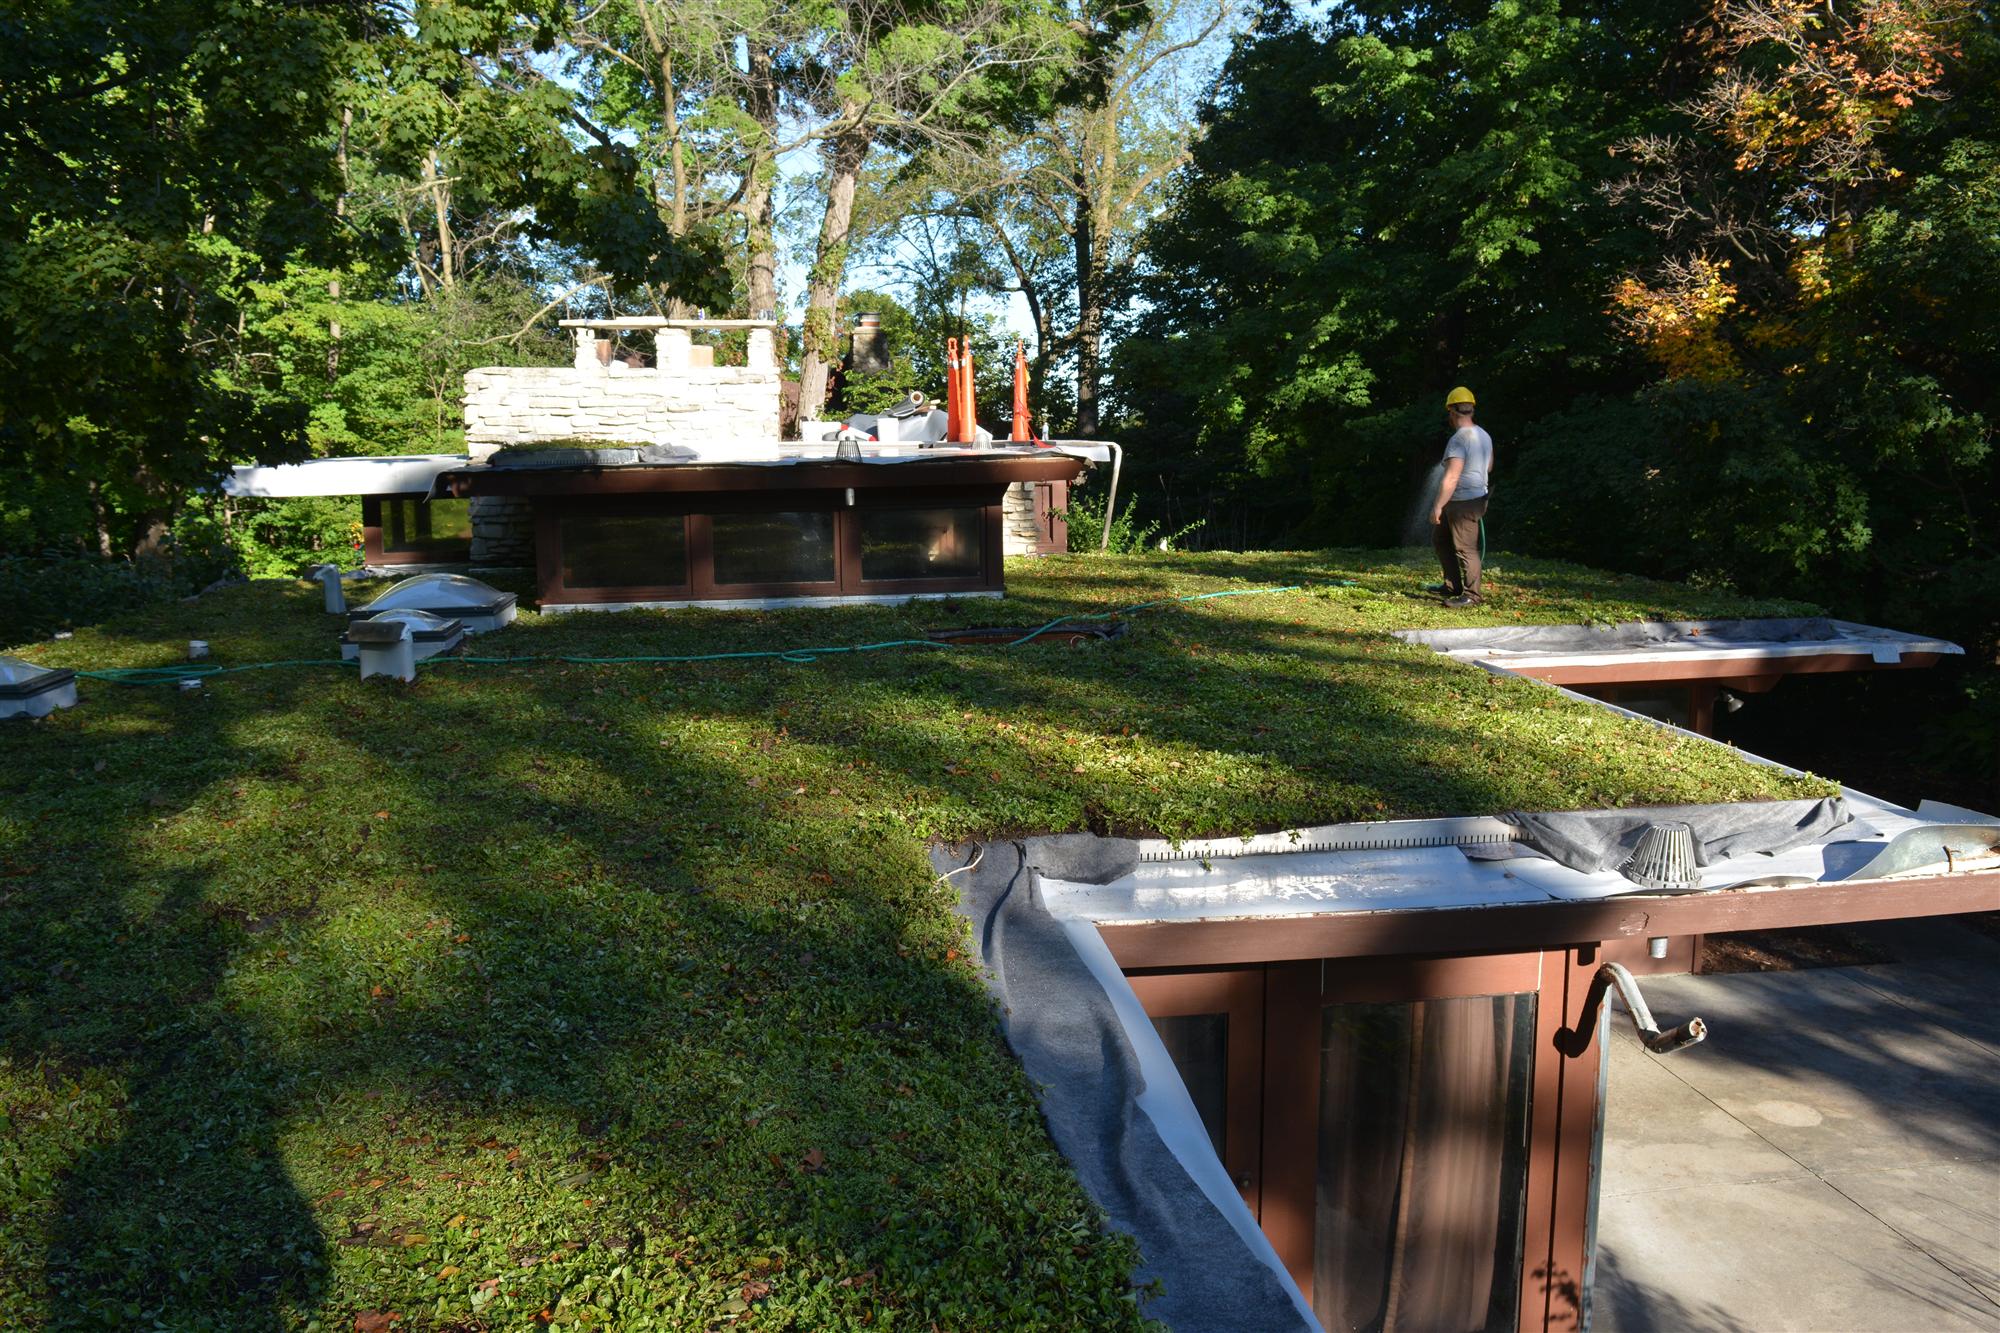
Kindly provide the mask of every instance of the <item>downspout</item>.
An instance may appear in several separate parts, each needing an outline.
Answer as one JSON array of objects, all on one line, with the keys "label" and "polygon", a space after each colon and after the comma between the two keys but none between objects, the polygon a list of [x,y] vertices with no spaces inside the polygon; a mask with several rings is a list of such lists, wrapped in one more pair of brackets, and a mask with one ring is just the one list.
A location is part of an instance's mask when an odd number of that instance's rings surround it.
[{"label": "downspout", "polygon": [[1123,449],[1118,443],[1106,441],[1107,447],[1113,452],[1112,470],[1100,544],[1100,552],[1108,551],[1109,538],[1115,513],[1115,503],[1122,466]]}]

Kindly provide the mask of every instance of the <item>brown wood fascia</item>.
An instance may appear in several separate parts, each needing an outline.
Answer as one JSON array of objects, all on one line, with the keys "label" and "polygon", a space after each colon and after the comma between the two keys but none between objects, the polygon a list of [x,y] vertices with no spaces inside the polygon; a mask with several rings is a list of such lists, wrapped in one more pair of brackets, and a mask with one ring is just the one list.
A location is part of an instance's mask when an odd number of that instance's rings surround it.
[{"label": "brown wood fascia", "polygon": [[715,493],[779,490],[887,490],[1004,485],[1027,481],[1073,480],[1083,472],[1084,462],[1066,455],[996,459],[945,459],[889,464],[814,461],[779,465],[631,465],[589,468],[482,468],[440,473],[437,483],[454,497],[560,495],[635,495],[686,492]]},{"label": "brown wood fascia", "polygon": [[1619,940],[1776,929],[2000,910],[2000,871],[1679,895],[1647,895],[1594,900],[1455,908],[1327,913],[1304,917],[1140,923],[1099,923],[1099,933],[1122,969],[1178,968],[1315,958],[1505,952],[1575,946]]}]

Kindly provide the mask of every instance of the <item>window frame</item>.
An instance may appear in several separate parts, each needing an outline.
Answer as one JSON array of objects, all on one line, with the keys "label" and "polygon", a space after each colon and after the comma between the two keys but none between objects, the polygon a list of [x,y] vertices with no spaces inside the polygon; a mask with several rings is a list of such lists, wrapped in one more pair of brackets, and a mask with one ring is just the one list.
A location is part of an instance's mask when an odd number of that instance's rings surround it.
[{"label": "window frame", "polygon": [[[386,502],[405,502],[429,503],[431,497],[421,491],[362,495],[363,554],[365,562],[372,566],[432,565],[465,564],[471,560],[472,536],[462,540],[436,541],[421,548],[393,550],[388,548]],[[444,496],[436,498],[450,502],[471,504],[463,497]]]},{"label": "window frame", "polygon": [[[661,603],[845,596],[895,596],[994,591],[1003,586],[1002,507],[979,490],[945,487],[859,493],[856,504],[846,504],[842,491],[817,489],[744,492],[692,492],[596,496],[537,496],[533,505],[538,592],[543,603],[592,604]],[[566,517],[675,515],[686,520],[686,582],[678,585],[572,586],[564,578],[561,524]],[[832,513],[834,577],[828,580],[720,584],[715,578],[713,518],[719,515],[790,512]],[[930,508],[980,510],[978,572],[970,576],[866,580],[861,577],[861,512]]]},{"label": "window frame", "polygon": [[[1230,1044],[1228,1156],[1256,1160],[1254,1215],[1302,1292],[1311,1300],[1318,1164],[1321,1010],[1346,1003],[1390,1003],[1520,994],[1534,995],[1535,1011],[1521,1236],[1518,1326],[1520,1332],[1580,1329],[1587,1305],[1591,1216],[1603,1051],[1598,1033],[1580,1055],[1565,1055],[1556,1043],[1578,1019],[1600,956],[1596,945],[1496,954],[1331,957],[1236,967],[1129,971],[1126,977],[1150,1018],[1246,1009],[1252,992],[1259,996],[1263,1036],[1257,1092],[1239,1092],[1236,1042]],[[1255,1151],[1236,1142],[1238,1097],[1259,1099]]]},{"label": "window frame", "polygon": [[1223,1165],[1254,1216],[1261,1216],[1263,1169],[1261,1144],[1265,1134],[1263,1097],[1265,974],[1262,967],[1134,976],[1127,979],[1150,1019],[1224,1014],[1227,1019]]}]

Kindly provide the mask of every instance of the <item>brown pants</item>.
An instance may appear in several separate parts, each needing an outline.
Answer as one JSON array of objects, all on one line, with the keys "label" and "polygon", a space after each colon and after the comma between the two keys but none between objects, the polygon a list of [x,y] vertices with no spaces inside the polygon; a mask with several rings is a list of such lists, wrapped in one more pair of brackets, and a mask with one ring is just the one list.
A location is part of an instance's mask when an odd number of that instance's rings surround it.
[{"label": "brown pants", "polygon": [[1447,597],[1469,595],[1476,599],[1482,597],[1482,569],[1479,548],[1480,523],[1487,509],[1487,496],[1471,500],[1449,502],[1443,507],[1442,521],[1433,526],[1433,545],[1441,563]]}]

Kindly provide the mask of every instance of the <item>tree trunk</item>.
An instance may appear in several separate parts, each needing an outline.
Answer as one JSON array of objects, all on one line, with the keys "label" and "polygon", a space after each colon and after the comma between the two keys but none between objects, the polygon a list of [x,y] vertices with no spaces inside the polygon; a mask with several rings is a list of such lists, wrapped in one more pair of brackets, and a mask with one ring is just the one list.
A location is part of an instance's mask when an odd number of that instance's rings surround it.
[{"label": "tree trunk", "polygon": [[102,557],[108,559],[113,556],[113,544],[107,510],[98,481],[92,480],[86,483],[99,552]]},{"label": "tree trunk", "polygon": [[776,278],[777,261],[775,238],[774,186],[778,168],[768,149],[775,139],[777,119],[775,88],[770,52],[753,49],[750,59],[749,111],[765,133],[765,141],[753,159],[741,206],[746,223],[747,262],[746,283],[750,318],[775,318],[778,305]]},{"label": "tree trunk", "polygon": [[[334,202],[337,230],[347,217],[347,202],[351,184],[348,153],[348,139],[353,116],[352,106],[342,106],[337,143],[337,163],[341,177],[341,191]],[[329,299],[336,304],[336,312],[329,320],[329,343],[326,361],[326,373],[329,384],[338,377],[342,328],[337,312],[342,290],[339,274],[338,269],[329,281]]]},{"label": "tree trunk", "polygon": [[[689,178],[683,132],[678,113],[678,92],[672,54],[650,3],[640,3],[637,8],[647,40],[656,57],[662,117],[662,132],[668,146],[672,196],[667,220],[670,232],[676,238],[685,237],[688,229],[688,199]],[[669,318],[686,319],[693,313],[686,302],[674,296],[667,304],[666,313]]]},{"label": "tree trunk", "polygon": [[828,367],[837,357],[837,299],[847,257],[847,245],[858,177],[870,147],[871,133],[865,124],[854,123],[859,109],[849,104],[843,107],[843,117],[850,125],[833,140],[827,202],[815,260],[809,278],[799,405],[800,420],[816,419],[826,400]]},{"label": "tree trunk", "polygon": [[431,195],[437,230],[437,248],[435,269],[439,287],[449,292],[454,286],[456,257],[454,253],[454,239],[451,228],[448,180],[434,152],[426,155],[422,165],[422,181]]},{"label": "tree trunk", "polygon": [[1101,372],[1105,262],[1086,183],[1079,175],[1075,215],[1074,242],[1078,301],[1076,434],[1082,438],[1094,438],[1099,430],[1099,388]]}]

